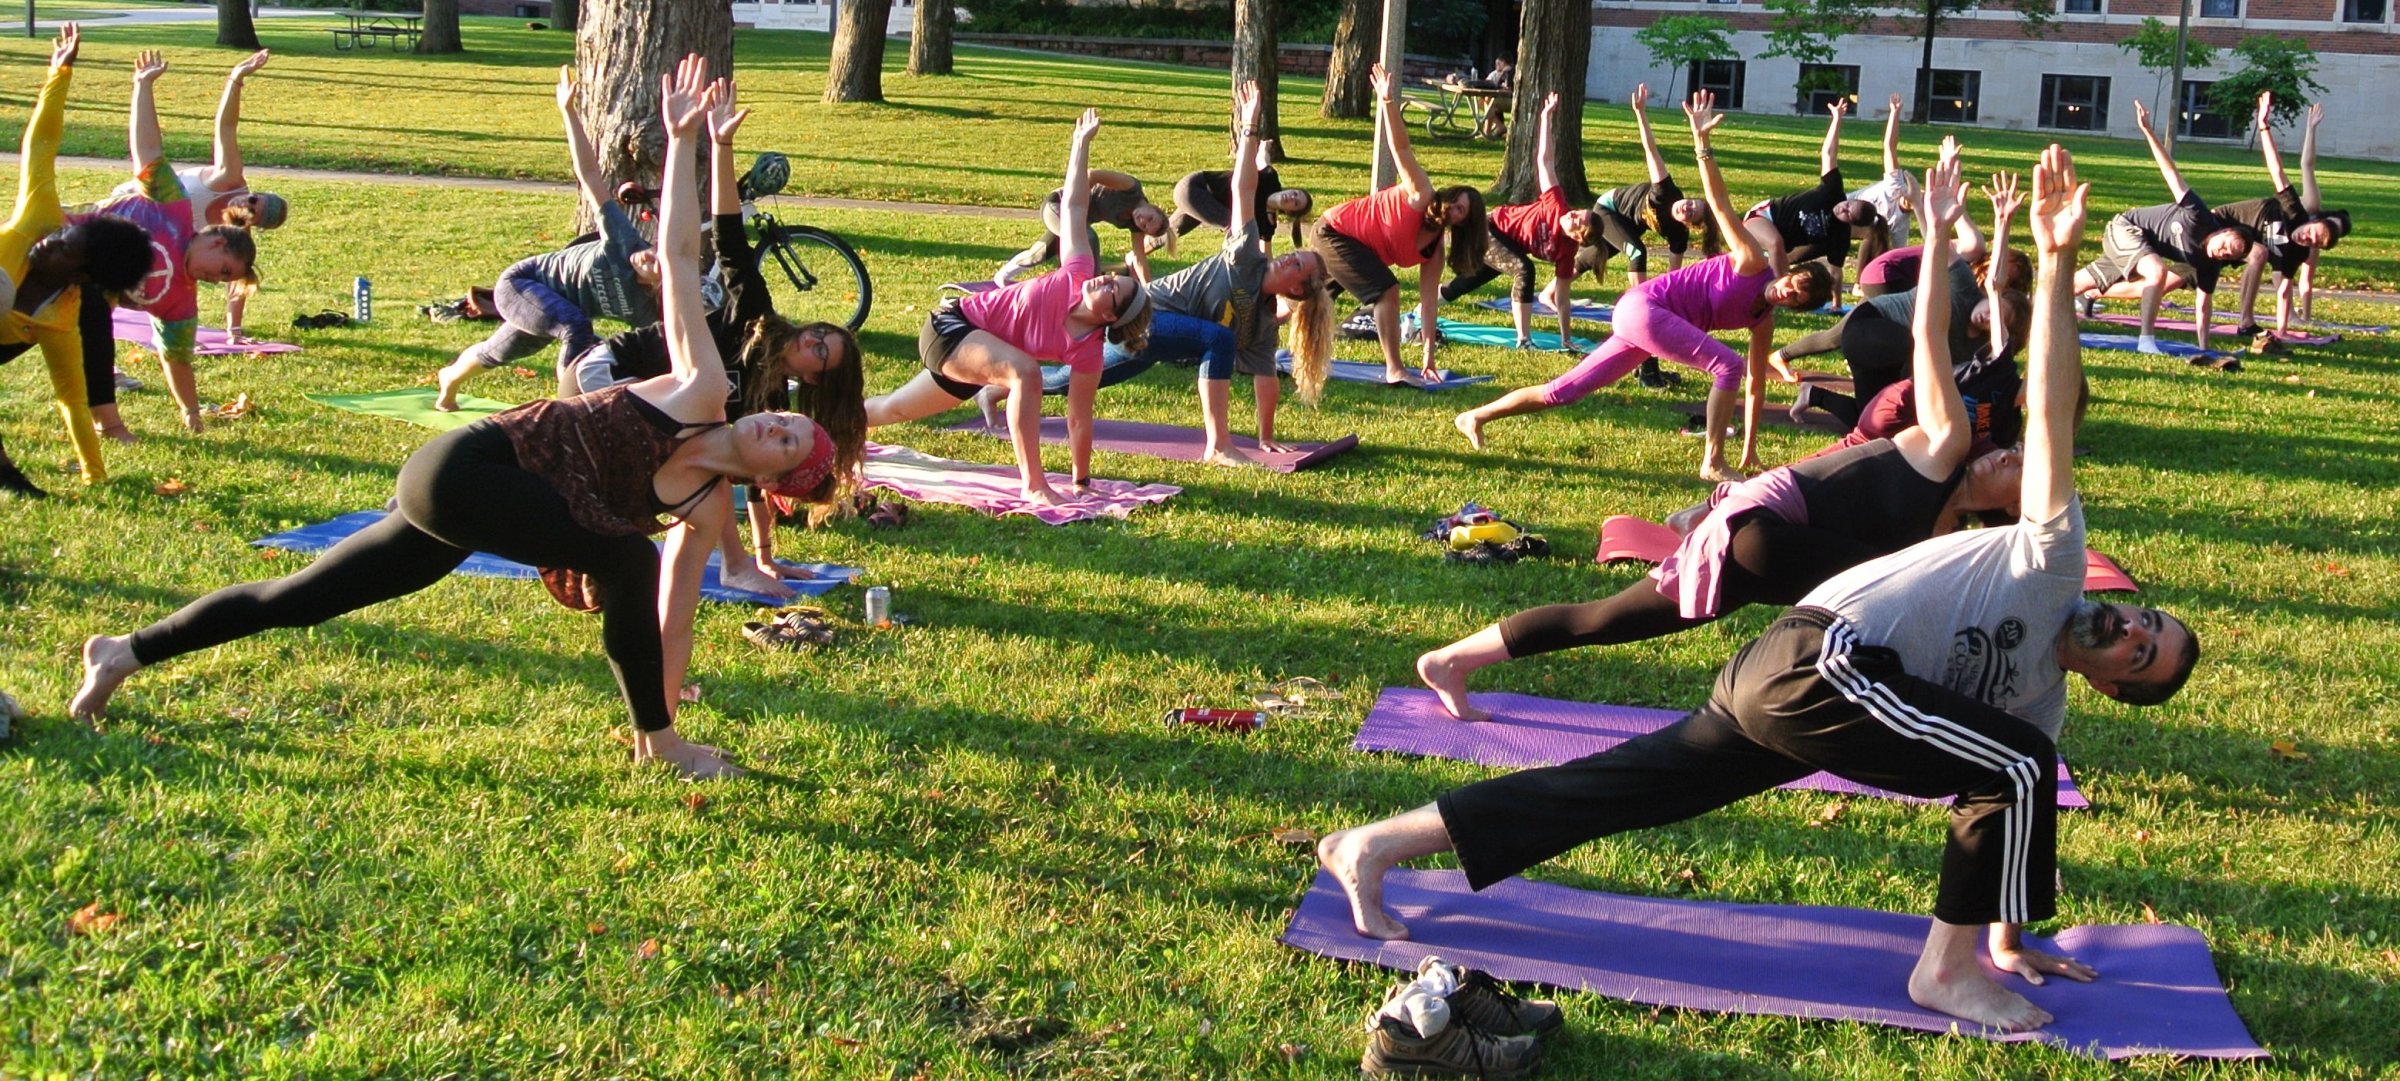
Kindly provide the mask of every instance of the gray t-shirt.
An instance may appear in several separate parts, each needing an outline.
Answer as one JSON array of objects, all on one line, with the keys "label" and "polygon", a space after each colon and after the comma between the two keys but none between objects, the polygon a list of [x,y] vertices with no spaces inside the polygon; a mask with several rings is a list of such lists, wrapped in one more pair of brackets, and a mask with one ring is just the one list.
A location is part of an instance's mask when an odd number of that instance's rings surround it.
[{"label": "gray t-shirt", "polygon": [[[1952,310],[1948,331],[1952,363],[1964,361],[1971,355],[1973,348],[1971,319],[1974,308],[1984,297],[1971,265],[1965,261],[1953,259],[1949,267],[1950,303]],[[1875,308],[1880,315],[1903,324],[1909,324],[1914,318],[1918,289],[1914,287],[1865,299],[1862,303]]]},{"label": "gray t-shirt", "polygon": [[2052,520],[1948,534],[1857,566],[1821,584],[1798,603],[1831,611],[1857,629],[1859,641],[1896,651],[1905,672],[1992,705],[2029,722],[2056,741],[2065,719],[2065,673],[2056,660],[2056,638],[2082,599],[2086,562],[2082,508],[2078,498]]},{"label": "gray t-shirt", "polygon": [[534,257],[535,270],[542,280],[589,316],[614,318],[638,327],[657,322],[662,317],[654,294],[635,279],[630,256],[651,247],[619,206],[612,202],[602,205],[600,228],[602,238]]},{"label": "gray t-shirt", "polygon": [[1262,319],[1260,305],[1273,303],[1263,297],[1263,281],[1269,267],[1255,220],[1240,231],[1228,235],[1219,255],[1152,282],[1148,288],[1152,303],[1160,310],[1203,319],[1231,328],[1240,354],[1238,368],[1249,375],[1273,373],[1278,330],[1270,306]]}]

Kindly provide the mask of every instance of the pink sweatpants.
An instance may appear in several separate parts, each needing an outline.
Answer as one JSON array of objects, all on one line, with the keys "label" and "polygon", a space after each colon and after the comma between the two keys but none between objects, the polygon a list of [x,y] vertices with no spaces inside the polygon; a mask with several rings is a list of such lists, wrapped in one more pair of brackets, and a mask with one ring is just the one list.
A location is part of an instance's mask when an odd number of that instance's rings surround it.
[{"label": "pink sweatpants", "polygon": [[1646,299],[1630,291],[1617,302],[1612,321],[1612,334],[1574,367],[1545,385],[1542,400],[1553,407],[1573,402],[1624,377],[1650,356],[1710,373],[1716,390],[1732,390],[1740,387],[1747,365],[1743,356],[1678,315],[1652,306]]}]

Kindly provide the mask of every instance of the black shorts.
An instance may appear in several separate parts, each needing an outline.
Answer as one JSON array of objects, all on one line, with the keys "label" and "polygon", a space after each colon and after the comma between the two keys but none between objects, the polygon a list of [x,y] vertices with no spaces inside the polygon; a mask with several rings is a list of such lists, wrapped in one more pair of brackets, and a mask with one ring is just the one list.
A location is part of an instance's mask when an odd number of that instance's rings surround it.
[{"label": "black shorts", "polygon": [[947,358],[966,337],[978,329],[964,316],[957,298],[947,299],[929,315],[920,333],[919,343],[920,361],[937,386],[955,398],[962,400],[971,399],[982,389],[980,385],[955,379],[944,374],[941,368]]},{"label": "black shorts", "polygon": [[1372,304],[1400,283],[1389,266],[1367,244],[1329,228],[1320,220],[1310,230],[1310,246],[1325,262],[1328,273],[1345,292],[1360,304]]}]

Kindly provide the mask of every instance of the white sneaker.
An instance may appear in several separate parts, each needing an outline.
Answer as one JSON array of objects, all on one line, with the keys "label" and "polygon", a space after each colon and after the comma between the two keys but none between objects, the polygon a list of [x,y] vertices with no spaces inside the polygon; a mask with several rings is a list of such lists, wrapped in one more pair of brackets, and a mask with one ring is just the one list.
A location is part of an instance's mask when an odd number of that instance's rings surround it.
[{"label": "white sneaker", "polygon": [[142,390],[144,385],[141,381],[119,369],[113,372],[113,380],[115,388],[121,392],[132,392]]}]

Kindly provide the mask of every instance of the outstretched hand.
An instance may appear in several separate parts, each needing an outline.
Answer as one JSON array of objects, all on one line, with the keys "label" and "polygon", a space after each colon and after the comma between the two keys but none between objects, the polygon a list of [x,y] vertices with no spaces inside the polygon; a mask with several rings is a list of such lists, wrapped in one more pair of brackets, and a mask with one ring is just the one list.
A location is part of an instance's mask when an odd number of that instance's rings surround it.
[{"label": "outstretched hand", "polygon": [[705,58],[691,53],[679,61],[672,72],[662,75],[660,103],[662,121],[670,138],[688,138],[697,132],[714,102],[714,87],[707,78]]},{"label": "outstretched hand", "polygon": [[1954,135],[1946,135],[1939,147],[1938,154],[1938,160],[1944,163],[1957,164],[1961,156],[1962,148],[1956,139]]},{"label": "outstretched hand", "polygon": [[52,69],[56,69],[71,66],[74,62],[78,53],[80,41],[80,33],[78,23],[68,22],[61,26],[55,39],[50,65]]},{"label": "outstretched hand", "polygon": [[719,78],[710,85],[709,92],[713,100],[707,116],[707,130],[712,141],[721,145],[730,145],[743,122],[750,113],[748,109],[736,109],[736,88],[729,79]]},{"label": "outstretched hand", "polygon": [[2309,105],[2306,115],[2307,128],[2314,129],[2322,122],[2324,115],[2324,109],[2321,102],[2313,102]]},{"label": "outstretched hand", "polygon": [[2023,205],[2024,199],[2019,190],[2019,176],[2013,172],[2004,171],[1992,175],[1991,182],[1982,188],[1983,193],[1991,203],[1995,221],[2009,221]]},{"label": "outstretched hand", "polygon": [[1635,112],[1639,113],[1644,111],[1651,95],[1649,86],[1645,82],[1639,84],[1630,96],[1629,103],[1631,107]]},{"label": "outstretched hand", "polygon": [[2254,120],[2254,127],[2263,130],[2269,127],[2273,111],[2272,90],[2261,92],[2258,98]]},{"label": "outstretched hand", "polygon": [[2134,104],[2137,126],[2146,134],[2154,134],[2150,111],[2144,102],[2136,97]]},{"label": "outstretched hand", "polygon": [[555,92],[555,98],[558,108],[564,111],[573,110],[580,97],[579,81],[575,68],[571,65],[561,65]]},{"label": "outstretched hand", "polygon": [[1945,235],[1963,214],[1966,183],[1961,179],[1959,163],[1954,159],[1940,161],[1927,171],[1923,193],[1919,201],[1926,224],[1926,231],[1929,236]]},{"label": "outstretched hand", "polygon": [[1379,63],[1372,66],[1369,73],[1371,85],[1379,101],[1388,102],[1396,99],[1396,84],[1390,72]]},{"label": "outstretched hand", "polygon": [[2078,182],[2071,154],[2063,147],[2053,144],[2043,152],[2035,170],[2030,223],[2037,248],[2041,253],[2071,255],[2079,244],[2090,186]]},{"label": "outstretched hand", "polygon": [[1830,117],[1835,120],[1843,118],[1849,112],[1849,99],[1845,97],[1837,97],[1826,105]]},{"label": "outstretched hand", "polygon": [[1073,135],[1075,141],[1087,143],[1094,138],[1101,125],[1100,117],[1096,109],[1087,107],[1078,118]]},{"label": "outstretched hand", "polygon": [[1715,109],[1716,97],[1712,91],[1700,90],[1694,93],[1684,109],[1695,136],[1704,138],[1722,122],[1724,116]]},{"label": "outstretched hand", "polygon": [[1541,107],[1541,113],[1542,121],[1546,124],[1555,113],[1560,103],[1560,97],[1557,92],[1553,91],[1546,94]]},{"label": "outstretched hand", "polygon": [[1247,131],[1254,133],[1261,115],[1263,105],[1256,80],[1248,80],[1235,89],[1234,104],[1237,132]]},{"label": "outstretched hand", "polygon": [[228,79],[239,82],[264,67],[270,58],[270,50],[261,49],[230,68]]},{"label": "outstretched hand", "polygon": [[133,81],[138,85],[151,85],[165,73],[168,67],[162,53],[156,50],[144,50],[138,53],[133,70]]},{"label": "outstretched hand", "polygon": [[1902,94],[1895,92],[1889,95],[1888,104],[1888,116],[1896,116],[1900,114],[1903,108]]}]

